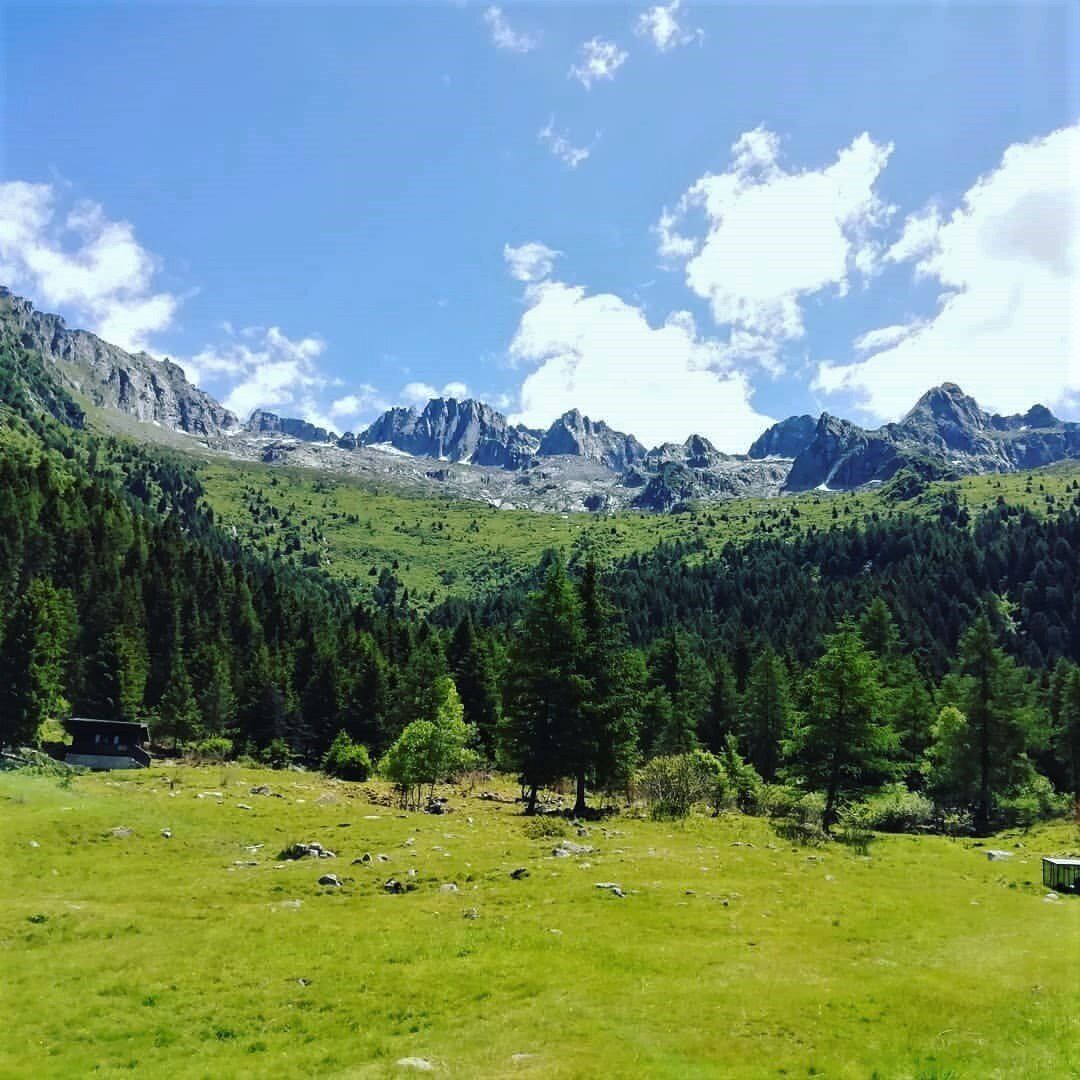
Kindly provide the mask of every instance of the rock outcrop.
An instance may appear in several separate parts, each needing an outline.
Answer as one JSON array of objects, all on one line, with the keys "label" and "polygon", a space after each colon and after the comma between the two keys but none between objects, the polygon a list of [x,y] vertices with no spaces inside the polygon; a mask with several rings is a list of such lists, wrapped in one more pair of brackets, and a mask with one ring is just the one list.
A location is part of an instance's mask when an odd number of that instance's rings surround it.
[{"label": "rock outcrop", "polygon": [[255,434],[283,435],[307,442],[327,443],[337,441],[336,434],[302,419],[285,418],[261,409],[256,409],[244,426],[245,430]]}]

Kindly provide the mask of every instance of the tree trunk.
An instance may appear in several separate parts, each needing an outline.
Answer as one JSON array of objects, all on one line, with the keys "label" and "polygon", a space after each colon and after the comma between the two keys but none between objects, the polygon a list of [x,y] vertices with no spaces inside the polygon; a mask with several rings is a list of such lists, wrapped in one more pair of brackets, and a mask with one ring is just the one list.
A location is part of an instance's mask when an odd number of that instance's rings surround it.
[{"label": "tree trunk", "polygon": [[583,817],[587,813],[586,796],[586,780],[584,772],[582,771],[577,774],[576,800],[573,812],[573,817]]},{"label": "tree trunk", "polygon": [[536,811],[536,807],[538,790],[536,785],[531,785],[529,789],[528,800],[526,810],[527,815],[534,815]]}]

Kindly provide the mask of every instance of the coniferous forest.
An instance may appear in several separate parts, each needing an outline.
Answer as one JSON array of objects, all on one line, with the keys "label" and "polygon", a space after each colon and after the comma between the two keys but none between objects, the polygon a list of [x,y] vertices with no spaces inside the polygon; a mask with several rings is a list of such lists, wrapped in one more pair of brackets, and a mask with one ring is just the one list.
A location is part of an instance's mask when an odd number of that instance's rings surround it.
[{"label": "coniferous forest", "polygon": [[245,755],[276,764],[298,759],[362,777],[377,759],[406,792],[436,779],[414,765],[425,753],[460,767],[498,767],[519,776],[530,810],[548,786],[571,781],[579,814],[598,796],[615,799],[635,785],[660,790],[687,761],[705,769],[723,798],[754,802],[813,797],[826,829],[853,803],[872,797],[896,817],[914,813],[924,825],[979,830],[1060,812],[1080,788],[1080,492],[1042,516],[1004,501],[974,519],[949,490],[928,513],[811,530],[795,540],[759,537],[712,554],[688,542],[601,565],[588,557],[571,569],[552,551],[528,580],[471,600],[451,600],[422,617],[393,601],[360,606],[319,570],[256,558],[216,526],[193,465],[181,455],[97,433],[32,352],[8,339],[0,352],[0,741],[15,747],[41,741],[49,722],[70,715],[149,722],[157,745]]}]

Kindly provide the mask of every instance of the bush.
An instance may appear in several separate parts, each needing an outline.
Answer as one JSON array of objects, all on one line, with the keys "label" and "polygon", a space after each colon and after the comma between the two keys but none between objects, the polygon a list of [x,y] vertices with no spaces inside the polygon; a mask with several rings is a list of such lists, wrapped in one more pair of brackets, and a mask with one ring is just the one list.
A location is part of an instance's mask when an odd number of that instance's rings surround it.
[{"label": "bush", "polygon": [[345,731],[339,731],[330,746],[324,754],[321,763],[323,771],[332,776],[346,780],[360,782],[367,780],[371,772],[372,765],[368,751],[363,745],[353,741]]},{"label": "bush", "polygon": [[638,773],[637,784],[649,804],[651,814],[655,819],[687,817],[695,804],[717,794],[717,786],[722,774],[719,762],[714,756],[701,750],[688,754],[663,756],[652,759]]},{"label": "bush", "polygon": [[792,842],[806,846],[818,846],[825,843],[828,838],[824,825],[825,795],[818,792],[810,792],[796,797],[787,802],[785,813],[775,815],[777,819],[775,826],[778,835]]},{"label": "bush", "polygon": [[842,842],[852,847],[860,854],[865,854],[868,850],[874,834],[874,828],[872,824],[873,812],[870,806],[865,802],[857,802],[845,805],[840,810],[838,820],[840,838]]},{"label": "bush", "polygon": [[523,830],[526,837],[533,839],[553,839],[564,838],[569,835],[569,830],[562,821],[548,817],[541,817],[528,821]]},{"label": "bush", "polygon": [[875,831],[895,833],[916,832],[931,827],[934,819],[934,804],[928,797],[920,793],[909,791],[904,784],[890,784],[876,795],[869,797],[861,804],[865,811],[866,826]]},{"label": "bush", "polygon": [[189,749],[189,754],[196,759],[206,761],[224,761],[233,754],[233,744],[231,740],[222,736],[211,736],[197,742]]},{"label": "bush", "polygon": [[1027,782],[1006,797],[999,799],[998,808],[1004,825],[1021,827],[1025,831],[1037,822],[1069,813],[1071,799],[1066,795],[1058,795],[1047,777],[1034,773]]},{"label": "bush", "polygon": [[286,741],[281,738],[274,738],[269,745],[261,750],[258,755],[260,762],[275,769],[285,769],[294,761],[296,756]]}]

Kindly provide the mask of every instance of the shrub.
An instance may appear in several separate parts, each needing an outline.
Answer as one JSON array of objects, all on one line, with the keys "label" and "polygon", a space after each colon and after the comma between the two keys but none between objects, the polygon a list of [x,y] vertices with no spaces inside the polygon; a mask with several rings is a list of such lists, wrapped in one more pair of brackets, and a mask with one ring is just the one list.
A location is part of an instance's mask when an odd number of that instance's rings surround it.
[{"label": "shrub", "polygon": [[367,750],[363,745],[353,741],[345,731],[339,732],[323,756],[321,764],[323,769],[327,774],[346,780],[361,782],[367,780],[371,772],[372,764]]},{"label": "shrub", "polygon": [[199,741],[192,746],[189,752],[195,758],[206,761],[223,761],[230,757],[233,751],[233,742],[224,736],[210,736]]},{"label": "shrub", "polygon": [[726,791],[726,798],[733,807],[747,814],[755,814],[761,812],[762,797],[764,785],[761,777],[755,768],[740,756],[737,749],[737,742],[734,736],[728,735],[725,740],[725,745],[718,758]]},{"label": "shrub", "polygon": [[564,838],[569,835],[569,830],[562,821],[548,817],[534,818],[525,824],[523,831],[525,836],[531,839],[551,839]]},{"label": "shrub", "polygon": [[872,824],[873,812],[870,806],[865,802],[858,802],[845,805],[840,810],[838,820],[840,838],[842,842],[852,847],[860,854],[866,853],[873,839],[874,829]]},{"label": "shrub", "polygon": [[258,755],[260,762],[276,769],[285,769],[295,760],[295,754],[283,738],[274,738],[269,745],[261,750]]},{"label": "shrub", "polygon": [[788,804],[785,813],[777,815],[775,827],[778,834],[789,841],[806,846],[817,846],[827,842],[828,836],[824,828],[825,795],[817,791],[800,795]]},{"label": "shrub", "polygon": [[718,782],[723,773],[715,756],[702,751],[696,751],[689,754],[663,756],[652,759],[638,773],[637,784],[650,806],[651,815],[655,818],[683,818],[688,816],[694,804],[716,794]]},{"label": "shrub", "polygon": [[1026,831],[1037,822],[1066,814],[1069,810],[1071,801],[1067,795],[1058,795],[1047,777],[1033,773],[1026,783],[1016,789],[1009,796],[998,799],[998,809],[1004,825],[1018,826]]},{"label": "shrub", "polygon": [[865,810],[866,825],[872,830],[892,833],[915,832],[930,827],[934,819],[934,804],[928,797],[920,793],[909,791],[905,785],[899,783],[886,786],[880,793],[866,799],[861,805]]}]

